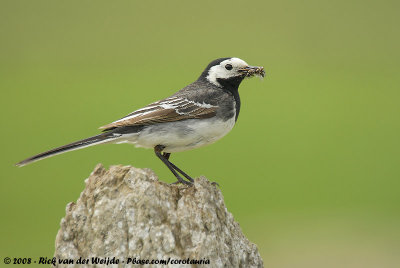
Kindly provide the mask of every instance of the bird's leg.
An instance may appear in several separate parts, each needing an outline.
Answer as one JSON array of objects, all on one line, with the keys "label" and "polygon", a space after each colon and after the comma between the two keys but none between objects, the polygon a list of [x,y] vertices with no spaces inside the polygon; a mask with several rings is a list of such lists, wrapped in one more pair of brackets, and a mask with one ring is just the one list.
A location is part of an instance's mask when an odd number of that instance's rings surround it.
[{"label": "bird's leg", "polygon": [[191,182],[193,183],[194,182],[193,178],[192,178],[188,175],[175,165],[173,163],[169,162],[174,169],[180,173]]},{"label": "bird's leg", "polygon": [[[164,148],[164,146],[160,145],[158,145],[154,147],[154,151],[157,156],[170,170],[175,176],[178,180],[178,182],[191,186],[194,183],[187,181],[186,181],[180,177],[166,157],[161,153]],[[169,157],[168,155],[167,157]]]},{"label": "bird's leg", "polygon": [[175,170],[181,174],[191,182],[194,182],[194,180],[188,175],[174,164],[173,163],[169,161],[169,156],[170,158],[171,153],[165,153],[165,151],[162,155],[164,156]]},{"label": "bird's leg", "polygon": [[[192,178],[179,168],[171,162],[170,163],[169,158],[171,154],[172,153],[165,153],[164,151],[163,155],[168,161],[175,170],[181,174],[191,182],[193,183],[194,181]],[[212,182],[211,184],[215,186],[221,187],[220,186],[217,182],[216,182]]]}]

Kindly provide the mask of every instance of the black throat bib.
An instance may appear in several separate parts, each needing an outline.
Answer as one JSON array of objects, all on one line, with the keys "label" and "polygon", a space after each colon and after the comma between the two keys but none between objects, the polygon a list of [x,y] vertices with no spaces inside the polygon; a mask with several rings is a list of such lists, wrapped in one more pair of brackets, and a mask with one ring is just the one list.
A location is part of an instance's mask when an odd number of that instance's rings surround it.
[{"label": "black throat bib", "polygon": [[235,106],[236,110],[235,121],[237,121],[239,115],[241,103],[239,94],[238,89],[240,84],[243,80],[245,78],[241,77],[231,77],[233,78],[225,79],[217,78],[217,82],[222,86],[222,88],[232,94],[235,100],[236,105]]}]

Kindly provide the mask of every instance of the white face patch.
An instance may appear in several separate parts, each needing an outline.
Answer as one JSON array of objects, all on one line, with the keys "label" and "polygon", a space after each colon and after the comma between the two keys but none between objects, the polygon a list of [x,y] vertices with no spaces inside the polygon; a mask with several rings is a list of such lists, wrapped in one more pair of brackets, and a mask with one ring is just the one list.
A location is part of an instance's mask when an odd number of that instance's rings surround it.
[{"label": "white face patch", "polygon": [[[244,61],[238,58],[231,58],[223,61],[218,65],[211,67],[208,72],[208,76],[206,78],[208,81],[219,87],[222,86],[218,83],[217,79],[219,78],[226,79],[232,77],[238,76],[241,74],[237,71],[240,69],[248,66],[248,64]],[[229,64],[232,66],[232,69],[230,70],[225,67]]]}]

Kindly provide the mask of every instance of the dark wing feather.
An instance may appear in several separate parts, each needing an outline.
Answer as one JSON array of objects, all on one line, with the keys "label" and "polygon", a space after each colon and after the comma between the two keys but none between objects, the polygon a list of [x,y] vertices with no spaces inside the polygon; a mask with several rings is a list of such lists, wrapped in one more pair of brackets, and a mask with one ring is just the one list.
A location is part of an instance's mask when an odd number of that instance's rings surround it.
[{"label": "dark wing feather", "polygon": [[209,104],[199,103],[182,98],[176,97],[172,97],[164,100],[153,103],[143,108],[133,112],[121,119],[101,127],[99,128],[105,131],[119,127],[141,125],[148,125],[158,123],[172,122],[187,119],[192,119],[209,118],[215,116],[217,107]]}]

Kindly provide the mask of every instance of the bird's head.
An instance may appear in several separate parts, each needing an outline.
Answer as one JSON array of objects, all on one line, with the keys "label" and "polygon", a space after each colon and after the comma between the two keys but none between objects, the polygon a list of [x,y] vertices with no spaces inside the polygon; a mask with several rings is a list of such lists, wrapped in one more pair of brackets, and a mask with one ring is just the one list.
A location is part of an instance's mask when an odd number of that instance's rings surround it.
[{"label": "bird's head", "polygon": [[203,72],[200,78],[205,79],[209,82],[219,87],[224,87],[229,86],[238,87],[243,79],[247,77],[251,77],[256,76],[264,77],[265,75],[264,67],[250,66],[244,61],[238,58],[233,57],[231,58],[223,58],[217,59],[211,62]]}]

